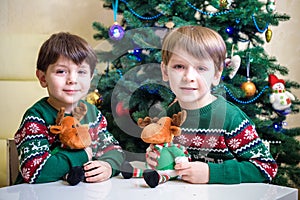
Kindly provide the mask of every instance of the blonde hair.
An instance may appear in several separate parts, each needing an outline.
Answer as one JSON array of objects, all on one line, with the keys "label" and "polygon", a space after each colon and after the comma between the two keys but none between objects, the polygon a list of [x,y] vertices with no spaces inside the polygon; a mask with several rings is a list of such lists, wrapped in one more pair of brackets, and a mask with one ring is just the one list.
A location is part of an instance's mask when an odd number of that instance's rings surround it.
[{"label": "blonde hair", "polygon": [[226,56],[226,46],[224,41],[220,35],[215,31],[211,29],[205,27],[197,26],[182,26],[171,31],[166,35],[163,41],[162,48],[162,62],[167,65],[173,53],[176,53],[176,49],[180,49],[185,51],[193,56],[193,57],[202,59],[205,58],[212,59],[215,65],[215,69],[219,71],[223,70],[224,63]]}]

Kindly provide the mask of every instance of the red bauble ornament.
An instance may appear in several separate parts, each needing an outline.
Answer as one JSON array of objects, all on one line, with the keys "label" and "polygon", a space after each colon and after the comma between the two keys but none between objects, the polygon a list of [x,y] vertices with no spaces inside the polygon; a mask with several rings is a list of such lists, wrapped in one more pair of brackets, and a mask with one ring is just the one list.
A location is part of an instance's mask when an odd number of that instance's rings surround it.
[{"label": "red bauble ornament", "polygon": [[249,80],[247,80],[247,82],[242,83],[241,88],[245,93],[246,97],[250,97],[254,96],[254,95],[256,92],[256,87],[254,83]]},{"label": "red bauble ornament", "polygon": [[123,116],[129,114],[129,109],[124,109],[124,106],[122,101],[121,101],[117,103],[116,108],[116,114],[119,116]]}]

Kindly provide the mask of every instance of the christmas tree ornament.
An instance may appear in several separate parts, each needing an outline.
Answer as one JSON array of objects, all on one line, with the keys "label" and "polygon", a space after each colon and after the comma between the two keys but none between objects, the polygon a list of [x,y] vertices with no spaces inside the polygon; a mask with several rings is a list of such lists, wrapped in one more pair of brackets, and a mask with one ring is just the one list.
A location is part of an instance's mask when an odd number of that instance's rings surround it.
[{"label": "christmas tree ornament", "polygon": [[241,85],[241,89],[245,92],[246,97],[251,97],[255,95],[256,91],[256,87],[254,83],[252,82],[251,81],[249,77],[245,83],[244,81]]},{"label": "christmas tree ornament", "polygon": [[175,23],[171,21],[170,21],[166,23],[165,22],[165,26],[169,29],[172,29],[175,25]]},{"label": "christmas tree ornament", "polygon": [[231,57],[231,66],[232,70],[229,75],[229,78],[232,79],[235,75],[237,72],[239,68],[241,63],[241,59],[239,55],[235,55]]},{"label": "christmas tree ornament", "polygon": [[226,29],[226,33],[230,36],[232,36],[233,35],[235,30],[234,31],[234,27],[230,26],[229,25]]},{"label": "christmas tree ornament", "polygon": [[113,11],[114,15],[114,23],[109,29],[109,37],[113,40],[121,40],[124,36],[125,32],[122,26],[119,25],[117,21],[117,16],[118,4],[118,0],[115,0],[115,2],[112,2]]},{"label": "christmas tree ornament", "polygon": [[109,32],[109,37],[114,40],[121,40],[124,36],[125,32],[122,26],[120,26],[116,21],[114,25],[110,27]]},{"label": "christmas tree ornament", "polygon": [[220,8],[226,8],[228,4],[227,0],[220,0],[219,4]]},{"label": "christmas tree ornament", "polygon": [[201,15],[200,12],[196,11],[194,17],[196,20],[200,20],[201,19]]},{"label": "christmas tree ornament", "polygon": [[247,81],[241,84],[241,88],[245,93],[246,97],[249,97],[247,98],[254,96],[256,92],[256,88],[255,84],[251,81],[249,74],[250,74],[250,64],[251,60],[250,57],[250,53],[247,53],[248,60],[247,63]]},{"label": "christmas tree ornament", "polygon": [[271,103],[274,110],[278,113],[282,115],[286,115],[290,113],[291,111],[290,107],[292,104],[291,100],[295,100],[295,99],[294,95],[287,91],[286,92],[285,85],[285,81],[282,79],[278,79],[276,75],[272,74],[270,74],[269,77],[269,84],[272,90],[272,94],[269,97],[270,103]]},{"label": "christmas tree ornament", "polygon": [[210,3],[209,4],[215,8],[216,9],[221,10],[225,9],[229,9],[230,6],[232,2],[232,0],[212,0],[208,2]]},{"label": "christmas tree ornament", "polygon": [[275,0],[268,0],[266,6],[267,11],[270,13],[276,12],[275,11],[276,9]]},{"label": "christmas tree ornament", "polygon": [[274,122],[273,125],[274,130],[278,131],[276,132],[281,131],[282,128],[281,123]]},{"label": "christmas tree ornament", "polygon": [[270,41],[272,37],[272,30],[269,28],[268,28],[265,33],[265,37],[267,42],[271,42]]},{"label": "christmas tree ornament", "polygon": [[221,9],[227,9],[231,6],[232,0],[220,0],[219,5]]},{"label": "christmas tree ornament", "polygon": [[233,55],[234,45],[232,45],[231,54],[231,58],[227,58],[225,61],[226,66],[230,71],[229,75],[228,75],[231,80],[235,75],[237,72],[239,68],[241,63],[241,59],[239,55]]},{"label": "christmas tree ornament", "polygon": [[129,109],[125,109],[124,107],[124,103],[121,101],[117,103],[116,108],[116,114],[120,117],[126,115],[130,114],[129,113]]},{"label": "christmas tree ornament", "polygon": [[[226,9],[222,11],[218,12],[219,6],[219,0],[213,0],[209,2],[210,3],[206,5],[205,10],[206,11],[196,8],[191,2],[187,1],[186,2],[187,5],[193,9],[197,11],[203,15],[205,15],[211,17],[223,15],[225,15],[229,13],[234,12],[234,10],[228,10]],[[174,2],[173,0],[172,2]]]},{"label": "christmas tree ornament", "polygon": [[97,106],[101,104],[103,100],[102,96],[98,91],[96,88],[95,90],[89,93],[88,94],[86,97],[86,101],[89,103]]}]

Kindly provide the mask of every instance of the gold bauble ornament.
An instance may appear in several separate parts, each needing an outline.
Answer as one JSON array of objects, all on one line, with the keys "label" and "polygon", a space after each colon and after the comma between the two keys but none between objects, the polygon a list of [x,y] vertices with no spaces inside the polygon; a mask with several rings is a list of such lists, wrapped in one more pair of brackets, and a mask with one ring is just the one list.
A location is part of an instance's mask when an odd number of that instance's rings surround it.
[{"label": "gold bauble ornament", "polygon": [[268,28],[265,33],[265,37],[267,42],[271,42],[270,41],[272,37],[272,30],[269,28]]},{"label": "gold bauble ornament", "polygon": [[229,5],[228,4],[227,0],[221,0],[219,1],[220,5],[220,8],[225,8]]},{"label": "gold bauble ornament", "polygon": [[101,104],[102,102],[102,95],[100,94],[99,93],[97,89],[95,89],[95,90],[89,93],[86,97],[86,101],[89,103],[97,106]]},{"label": "gold bauble ornament", "polygon": [[242,83],[241,88],[245,93],[246,97],[250,97],[254,96],[254,95],[256,92],[256,87],[254,83],[249,80],[247,80],[247,82]]}]

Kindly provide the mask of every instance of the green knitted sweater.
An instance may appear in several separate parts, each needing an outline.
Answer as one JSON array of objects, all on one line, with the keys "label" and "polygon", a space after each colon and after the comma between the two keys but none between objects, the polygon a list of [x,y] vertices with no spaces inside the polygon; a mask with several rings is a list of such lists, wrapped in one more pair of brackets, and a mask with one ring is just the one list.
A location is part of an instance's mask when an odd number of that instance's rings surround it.
[{"label": "green knitted sweater", "polygon": [[[49,129],[51,125],[55,125],[55,121],[58,111],[51,106],[47,101],[47,96],[37,102],[30,108],[26,112],[23,117],[21,124],[14,138],[16,143],[20,161],[20,175],[16,183],[26,182],[31,183],[40,183],[60,180],[73,166],[82,166],[88,159],[86,152],[83,150],[72,150],[61,148],[61,145],[58,136],[50,133]],[[96,107],[82,100],[87,105],[88,111],[80,123],[83,124],[88,124],[92,142],[91,146],[93,153],[93,160],[100,160],[108,162],[111,166],[113,170],[112,176],[118,174],[120,166],[124,159],[123,151],[116,140],[114,138],[106,129],[107,125],[106,119]]]},{"label": "green knitted sweater", "polygon": [[[182,132],[180,136],[174,138],[173,142],[180,144],[186,147],[191,156],[192,161],[200,161],[207,162],[209,166],[209,183],[219,183],[230,184],[246,182],[270,182],[277,172],[277,165],[275,161],[255,130],[255,126],[248,116],[232,103],[227,101],[221,96],[217,96],[217,100],[202,108],[195,110],[187,110],[187,118],[185,122],[182,126]],[[178,103],[174,103],[168,110],[168,117],[180,111],[181,109]]]}]

